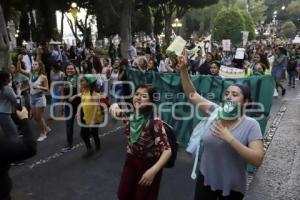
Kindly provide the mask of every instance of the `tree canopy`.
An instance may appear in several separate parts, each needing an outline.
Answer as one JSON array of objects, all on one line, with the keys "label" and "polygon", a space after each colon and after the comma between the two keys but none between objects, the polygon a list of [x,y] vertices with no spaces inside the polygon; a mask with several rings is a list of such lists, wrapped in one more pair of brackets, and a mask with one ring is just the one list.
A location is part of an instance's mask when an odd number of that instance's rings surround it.
[{"label": "tree canopy", "polygon": [[231,39],[232,43],[236,44],[240,43],[242,39],[242,35],[241,31],[247,30],[246,29],[244,19],[239,9],[235,7],[228,7],[230,8],[223,7],[222,9],[217,15],[216,20],[215,18],[212,34],[213,39],[217,41],[221,41],[223,39]]}]

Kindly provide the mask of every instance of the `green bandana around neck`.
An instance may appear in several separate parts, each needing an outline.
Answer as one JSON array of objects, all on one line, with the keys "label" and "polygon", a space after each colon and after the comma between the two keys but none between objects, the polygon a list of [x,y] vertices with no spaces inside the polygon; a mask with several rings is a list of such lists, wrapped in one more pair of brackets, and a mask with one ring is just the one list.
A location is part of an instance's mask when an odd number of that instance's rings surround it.
[{"label": "green bandana around neck", "polygon": [[39,74],[37,73],[33,73],[31,77],[31,81],[34,82],[39,78]]},{"label": "green bandana around neck", "polygon": [[229,100],[225,100],[222,108],[220,108],[218,114],[218,118],[224,120],[235,120],[239,118],[240,116],[240,112],[239,114],[240,109],[240,105],[234,102]]},{"label": "green bandana around neck", "polygon": [[131,144],[136,143],[138,140],[141,133],[145,126],[147,121],[149,120],[150,116],[149,114],[145,114],[139,113],[139,114],[135,112],[130,115],[130,140]]},{"label": "green bandana around neck", "polygon": [[260,75],[264,75],[264,72],[260,70],[254,69],[253,70],[253,75],[259,76]]},{"label": "green bandana around neck", "polygon": [[77,76],[75,75],[72,76],[67,78],[68,81],[74,86],[76,86],[77,82]]}]

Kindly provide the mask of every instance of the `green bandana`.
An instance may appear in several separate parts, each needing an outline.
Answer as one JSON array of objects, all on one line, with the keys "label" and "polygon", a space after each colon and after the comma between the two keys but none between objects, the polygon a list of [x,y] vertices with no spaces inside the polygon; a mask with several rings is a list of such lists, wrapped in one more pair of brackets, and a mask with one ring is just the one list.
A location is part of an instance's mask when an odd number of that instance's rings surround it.
[{"label": "green bandana", "polygon": [[73,85],[71,86],[76,86],[77,84],[77,76],[75,75],[72,76],[67,78],[67,80]]},{"label": "green bandana", "polygon": [[34,82],[39,78],[39,74],[35,73],[33,73],[31,77],[31,81]]},{"label": "green bandana", "polygon": [[138,115],[135,111],[134,113],[130,115],[130,140],[131,144],[136,143],[138,140],[141,133],[145,126],[147,121],[148,121],[150,116],[149,115],[141,114]]},{"label": "green bandana", "polygon": [[240,108],[239,104],[238,104],[234,102],[229,100],[225,100],[222,109],[221,107],[218,113],[218,115],[219,119],[226,120],[237,120],[235,119],[239,118],[240,114],[239,112]]},{"label": "green bandana", "polygon": [[254,69],[253,70],[253,75],[257,76],[262,75],[264,75],[264,72],[260,70]]}]

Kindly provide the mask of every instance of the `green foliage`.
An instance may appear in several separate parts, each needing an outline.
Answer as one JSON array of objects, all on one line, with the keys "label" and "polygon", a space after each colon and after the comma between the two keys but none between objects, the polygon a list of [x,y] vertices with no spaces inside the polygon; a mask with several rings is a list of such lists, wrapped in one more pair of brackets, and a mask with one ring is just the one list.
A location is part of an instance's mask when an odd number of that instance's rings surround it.
[{"label": "green foliage", "polygon": [[106,49],[98,49],[100,50],[95,50],[95,53],[100,56],[108,56],[108,50]]},{"label": "green foliage", "polygon": [[[249,12],[251,15],[254,21],[254,22],[258,22],[265,21],[266,19],[266,13],[267,7],[264,0],[248,0],[249,2]],[[235,4],[235,6],[241,9],[242,10],[247,11],[247,0],[237,0]]]},{"label": "green foliage", "polygon": [[286,9],[287,14],[289,15],[289,19],[293,20],[292,21],[297,23],[297,19],[300,18],[300,0],[295,0],[293,1],[289,4],[288,5]]},{"label": "green foliage", "polygon": [[182,23],[183,21],[183,25],[182,29],[184,34],[184,37],[188,38],[193,31],[198,31],[202,33],[206,33],[211,31],[216,15],[222,8],[224,4],[221,0],[219,3],[205,7],[206,8],[191,9],[187,12],[183,18]]},{"label": "green foliage", "polygon": [[296,34],[297,30],[297,28],[295,24],[291,21],[288,21],[284,23],[282,27],[282,33],[284,37],[289,38],[294,38]]},{"label": "green foliage", "polygon": [[13,51],[9,52],[10,57],[13,63],[16,63],[17,61],[17,52],[16,51]]},{"label": "green foliage", "polygon": [[241,11],[241,14],[244,19],[245,30],[249,32],[249,38],[247,39],[252,40],[255,38],[255,25],[254,21],[252,17],[249,13],[245,11]]},{"label": "green foliage", "polygon": [[224,39],[231,39],[232,43],[235,44],[239,44],[242,40],[242,35],[241,31],[245,30],[245,24],[244,19],[239,9],[235,7],[231,7],[229,8],[223,7],[222,9],[217,15],[216,20],[215,18],[212,34],[213,39],[220,42]]}]

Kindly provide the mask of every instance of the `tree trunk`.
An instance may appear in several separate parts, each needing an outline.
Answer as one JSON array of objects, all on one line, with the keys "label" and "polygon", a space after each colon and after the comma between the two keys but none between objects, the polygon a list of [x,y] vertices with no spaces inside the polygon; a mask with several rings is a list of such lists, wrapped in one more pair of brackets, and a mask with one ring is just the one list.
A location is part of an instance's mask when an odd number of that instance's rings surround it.
[{"label": "tree trunk", "polygon": [[170,15],[168,16],[167,14],[165,17],[165,42],[167,46],[169,45],[171,41],[172,29],[172,16]]},{"label": "tree trunk", "polygon": [[7,27],[5,21],[4,15],[3,13],[2,6],[0,3],[0,69],[9,69],[10,60],[9,51],[9,40],[7,31]]},{"label": "tree trunk", "polygon": [[60,37],[62,42],[63,42],[63,38],[64,30],[63,32],[64,28],[64,13],[65,12],[61,11],[61,30]]},{"label": "tree trunk", "polygon": [[127,59],[128,57],[128,50],[130,46],[131,40],[131,17],[133,4],[132,0],[128,0],[130,1],[123,1],[123,6],[121,16],[121,30],[120,28],[121,36],[121,55],[122,57]]}]

